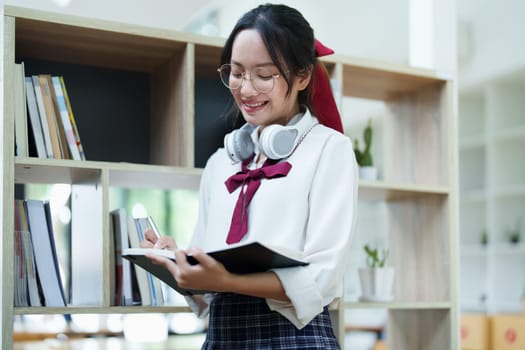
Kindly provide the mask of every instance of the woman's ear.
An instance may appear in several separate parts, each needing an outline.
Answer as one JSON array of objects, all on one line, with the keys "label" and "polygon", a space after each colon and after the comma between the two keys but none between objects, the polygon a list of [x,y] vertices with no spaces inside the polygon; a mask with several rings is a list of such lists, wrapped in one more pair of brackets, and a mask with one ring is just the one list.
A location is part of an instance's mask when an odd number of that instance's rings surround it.
[{"label": "woman's ear", "polygon": [[296,76],[295,83],[296,84],[299,91],[305,90],[308,86],[311,80],[312,74],[313,66],[310,66],[301,73]]}]

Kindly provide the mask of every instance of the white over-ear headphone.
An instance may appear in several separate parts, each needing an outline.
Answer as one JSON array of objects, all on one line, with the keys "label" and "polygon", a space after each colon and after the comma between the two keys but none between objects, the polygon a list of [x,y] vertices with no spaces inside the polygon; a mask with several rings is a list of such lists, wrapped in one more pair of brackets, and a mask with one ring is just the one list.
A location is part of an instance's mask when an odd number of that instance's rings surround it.
[{"label": "white over-ear headphone", "polygon": [[[288,157],[305,135],[311,128],[314,124],[312,124],[312,118],[306,113],[302,116],[297,118],[296,122],[285,126],[277,124],[273,124],[265,127],[262,131],[259,137],[259,148],[269,159],[280,159]],[[240,128],[226,135],[224,139],[224,145],[230,159],[235,163],[248,159],[254,152],[255,147],[252,140],[251,134],[256,127],[247,123]]]}]

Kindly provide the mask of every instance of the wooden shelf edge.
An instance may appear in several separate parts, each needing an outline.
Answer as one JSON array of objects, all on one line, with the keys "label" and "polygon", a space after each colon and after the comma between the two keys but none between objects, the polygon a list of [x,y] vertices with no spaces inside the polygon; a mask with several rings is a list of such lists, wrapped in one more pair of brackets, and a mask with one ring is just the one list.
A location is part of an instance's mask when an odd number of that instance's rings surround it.
[{"label": "wooden shelf edge", "polygon": [[374,70],[382,71],[416,77],[435,82],[441,81],[442,82],[449,80],[453,78],[453,74],[445,72],[440,72],[433,70],[415,67],[401,64],[369,59],[336,54],[320,60],[324,62],[331,63],[341,63],[348,66],[356,66]]},{"label": "wooden shelf edge", "polygon": [[161,165],[144,164],[123,162],[90,161],[90,160],[81,161],[65,159],[48,159],[32,157],[15,157],[15,165],[60,167],[76,168],[81,169],[104,169],[116,171],[148,171],[154,173],[162,172],[177,173],[188,175],[195,175],[200,176],[202,173],[202,169],[196,168]]},{"label": "wooden shelf edge", "polygon": [[451,189],[446,186],[434,186],[418,185],[404,184],[376,181],[359,181],[359,189],[360,199],[371,200],[379,199],[393,200],[405,199],[424,196],[447,196],[451,193]]},{"label": "wooden shelf edge", "polygon": [[128,34],[159,39],[173,40],[188,43],[192,43],[219,47],[223,46],[225,39],[218,37],[207,36],[186,32],[179,31],[172,29],[161,29],[153,27],[136,24],[132,24],[101,19],[91,18],[75,15],[65,14],[9,5],[4,5],[4,15],[31,20],[82,27],[100,31],[108,31],[118,33]]},{"label": "wooden shelf edge", "polygon": [[110,307],[90,306],[70,306],[66,307],[14,307],[14,315],[26,315],[31,314],[35,315],[40,314],[90,314],[94,313],[99,314],[122,314],[155,313],[169,313],[192,312],[188,306],[114,306]]},{"label": "wooden shelf edge", "polygon": [[380,308],[385,309],[416,310],[434,310],[438,309],[449,310],[453,308],[453,302],[391,302],[383,303],[361,302],[344,302],[344,309],[357,309]]}]

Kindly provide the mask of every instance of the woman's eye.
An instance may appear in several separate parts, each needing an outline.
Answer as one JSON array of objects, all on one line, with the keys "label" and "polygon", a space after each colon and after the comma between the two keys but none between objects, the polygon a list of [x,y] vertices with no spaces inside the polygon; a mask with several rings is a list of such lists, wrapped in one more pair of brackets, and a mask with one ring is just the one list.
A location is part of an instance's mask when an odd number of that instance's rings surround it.
[{"label": "woman's eye", "polygon": [[241,79],[243,74],[238,72],[231,72],[231,76],[234,78],[239,79]]},{"label": "woman's eye", "polygon": [[268,80],[272,79],[273,75],[271,74],[263,74],[265,75],[259,74],[257,77],[262,80]]}]

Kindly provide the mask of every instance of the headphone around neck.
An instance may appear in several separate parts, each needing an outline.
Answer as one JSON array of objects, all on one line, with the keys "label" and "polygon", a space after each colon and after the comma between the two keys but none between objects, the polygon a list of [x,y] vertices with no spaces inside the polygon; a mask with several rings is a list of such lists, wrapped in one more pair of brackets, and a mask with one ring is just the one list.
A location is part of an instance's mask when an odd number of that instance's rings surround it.
[{"label": "headphone around neck", "polygon": [[[294,150],[302,139],[316,123],[312,124],[312,119],[307,112],[299,117],[295,117],[292,121],[296,120],[293,124],[289,124],[285,126],[278,124],[273,124],[265,127],[262,131],[259,137],[258,144],[260,151],[265,154],[268,158],[276,160],[285,158],[291,155]],[[237,163],[245,160],[252,156],[255,150],[255,146],[251,137],[252,132],[258,127],[247,123],[240,128],[226,135],[224,139],[224,145],[228,155],[232,162]]]}]

